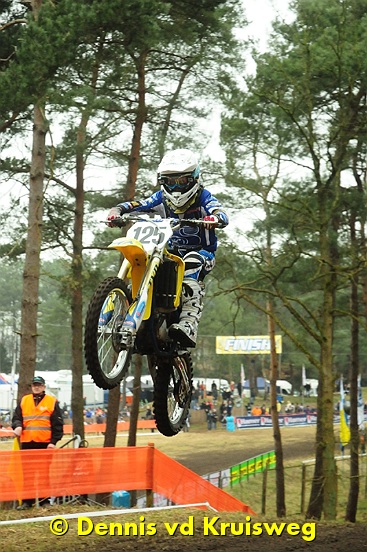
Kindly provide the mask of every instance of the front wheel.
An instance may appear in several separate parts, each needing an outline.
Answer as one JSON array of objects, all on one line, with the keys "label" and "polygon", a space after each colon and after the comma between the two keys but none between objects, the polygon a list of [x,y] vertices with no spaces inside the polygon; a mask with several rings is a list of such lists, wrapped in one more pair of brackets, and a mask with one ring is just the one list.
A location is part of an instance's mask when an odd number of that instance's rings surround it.
[{"label": "front wheel", "polygon": [[127,372],[131,359],[132,353],[131,349],[124,350],[121,344],[121,329],[131,302],[131,296],[125,283],[120,278],[112,277],[106,279],[99,285],[90,301],[86,317],[84,343],[86,365],[88,370],[97,386],[103,389],[111,389],[118,386]]},{"label": "front wheel", "polygon": [[154,402],[153,406],[157,429],[165,436],[174,436],[180,431],[186,422],[189,412],[192,394],[192,382],[193,370],[191,357],[189,353],[185,353],[168,359],[156,357],[151,369],[155,370],[154,385]]}]

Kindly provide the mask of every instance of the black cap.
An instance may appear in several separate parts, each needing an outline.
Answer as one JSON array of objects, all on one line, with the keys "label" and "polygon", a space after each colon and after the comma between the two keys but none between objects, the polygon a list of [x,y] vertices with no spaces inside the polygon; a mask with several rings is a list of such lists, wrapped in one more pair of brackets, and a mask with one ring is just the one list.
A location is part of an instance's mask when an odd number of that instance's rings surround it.
[{"label": "black cap", "polygon": [[39,376],[34,376],[32,380],[32,384],[37,383],[44,385],[45,385],[45,381],[43,377]]}]

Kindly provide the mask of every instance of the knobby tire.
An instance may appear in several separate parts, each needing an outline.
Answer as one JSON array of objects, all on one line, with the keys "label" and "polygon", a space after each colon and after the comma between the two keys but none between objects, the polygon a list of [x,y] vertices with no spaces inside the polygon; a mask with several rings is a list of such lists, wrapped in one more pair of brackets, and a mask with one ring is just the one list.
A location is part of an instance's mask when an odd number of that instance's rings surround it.
[{"label": "knobby tire", "polygon": [[[119,299],[116,303],[120,308],[113,309],[113,317],[120,315],[121,320],[126,312],[131,302],[131,296],[126,284],[119,278],[115,277],[111,277],[104,280],[97,288],[89,304],[85,322],[84,348],[87,368],[97,386],[104,389],[111,389],[118,386],[127,373],[131,359],[132,351],[123,352],[124,357],[120,367],[116,362],[119,352],[116,348],[116,343],[118,343],[118,334],[108,327],[108,324],[102,328],[102,332],[106,330],[105,339],[103,339],[99,322],[101,310],[105,301],[113,293]],[[111,328],[115,327],[112,318]],[[107,371],[110,366],[110,372]]]},{"label": "knobby tire", "polygon": [[[161,358],[156,358],[156,373],[154,385],[154,402],[153,407],[156,425],[158,430],[165,436],[173,436],[180,432],[186,422],[189,412],[192,394],[192,387],[193,367],[190,353],[184,353],[173,358],[169,361]],[[188,386],[178,383],[174,375],[179,373],[176,367],[177,362],[181,365],[186,372]],[[176,381],[176,390],[173,389],[174,385],[174,381]]]}]

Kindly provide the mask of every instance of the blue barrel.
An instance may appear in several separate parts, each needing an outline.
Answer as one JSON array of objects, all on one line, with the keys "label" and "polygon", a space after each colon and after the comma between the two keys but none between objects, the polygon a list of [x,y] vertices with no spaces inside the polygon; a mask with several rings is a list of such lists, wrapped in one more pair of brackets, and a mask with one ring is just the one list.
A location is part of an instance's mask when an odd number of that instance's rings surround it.
[{"label": "blue barrel", "polygon": [[125,508],[130,508],[131,506],[130,493],[126,491],[114,491],[112,494],[112,507]]}]

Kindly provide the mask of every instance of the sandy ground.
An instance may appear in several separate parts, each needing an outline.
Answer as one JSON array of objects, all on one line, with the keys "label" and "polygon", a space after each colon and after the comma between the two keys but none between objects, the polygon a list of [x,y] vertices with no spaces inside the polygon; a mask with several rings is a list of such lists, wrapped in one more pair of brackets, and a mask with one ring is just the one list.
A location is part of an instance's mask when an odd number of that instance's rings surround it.
[{"label": "sandy ground", "polygon": [[[236,552],[247,550],[254,552],[261,552],[270,547],[273,552],[291,552],[301,550],[316,552],[343,552],[351,548],[360,551],[367,551],[367,528],[365,524],[317,523],[313,529],[314,537],[312,541],[304,539],[307,531],[302,527],[306,520],[298,520],[300,530],[298,535],[290,534],[287,525],[280,536],[270,535],[263,529],[260,535],[248,534],[232,534],[231,527],[227,528],[225,535],[216,534],[210,531],[204,535],[203,526],[203,517],[213,518],[217,515],[212,512],[194,513],[195,521],[194,531],[188,536],[183,536],[178,528],[174,536],[169,535],[161,522],[162,529],[153,536],[142,535],[136,537],[108,535],[86,539],[79,537],[77,541],[79,549],[88,549],[88,552],[112,552],[121,550],[130,551],[147,550],[151,551],[190,552],[194,550],[211,552],[229,550]],[[255,430],[243,430],[231,433],[221,429],[214,431],[193,430],[187,433],[182,433],[173,438],[167,438],[157,433],[139,433],[136,445],[143,446],[151,442],[157,448],[201,475],[225,468],[262,453],[273,449],[273,438],[271,429]],[[285,461],[309,459],[313,457],[315,427],[288,428],[282,432],[282,438]],[[246,523],[243,514],[221,514],[215,528],[224,520],[235,524]],[[178,511],[174,516],[178,523],[186,521],[189,514]],[[126,446],[127,435],[119,435],[116,446]],[[90,438],[90,446],[101,446],[101,438]],[[62,550],[72,550],[76,548],[66,539]],[[283,520],[265,520],[260,517],[259,521],[263,523],[275,521],[280,524]],[[8,447],[2,443],[1,449]],[[21,543],[17,537],[17,546]],[[7,547],[3,550],[14,550]],[[292,520],[286,519],[287,524]],[[104,521],[108,523],[107,517]],[[49,542],[51,546],[52,537]]]}]

